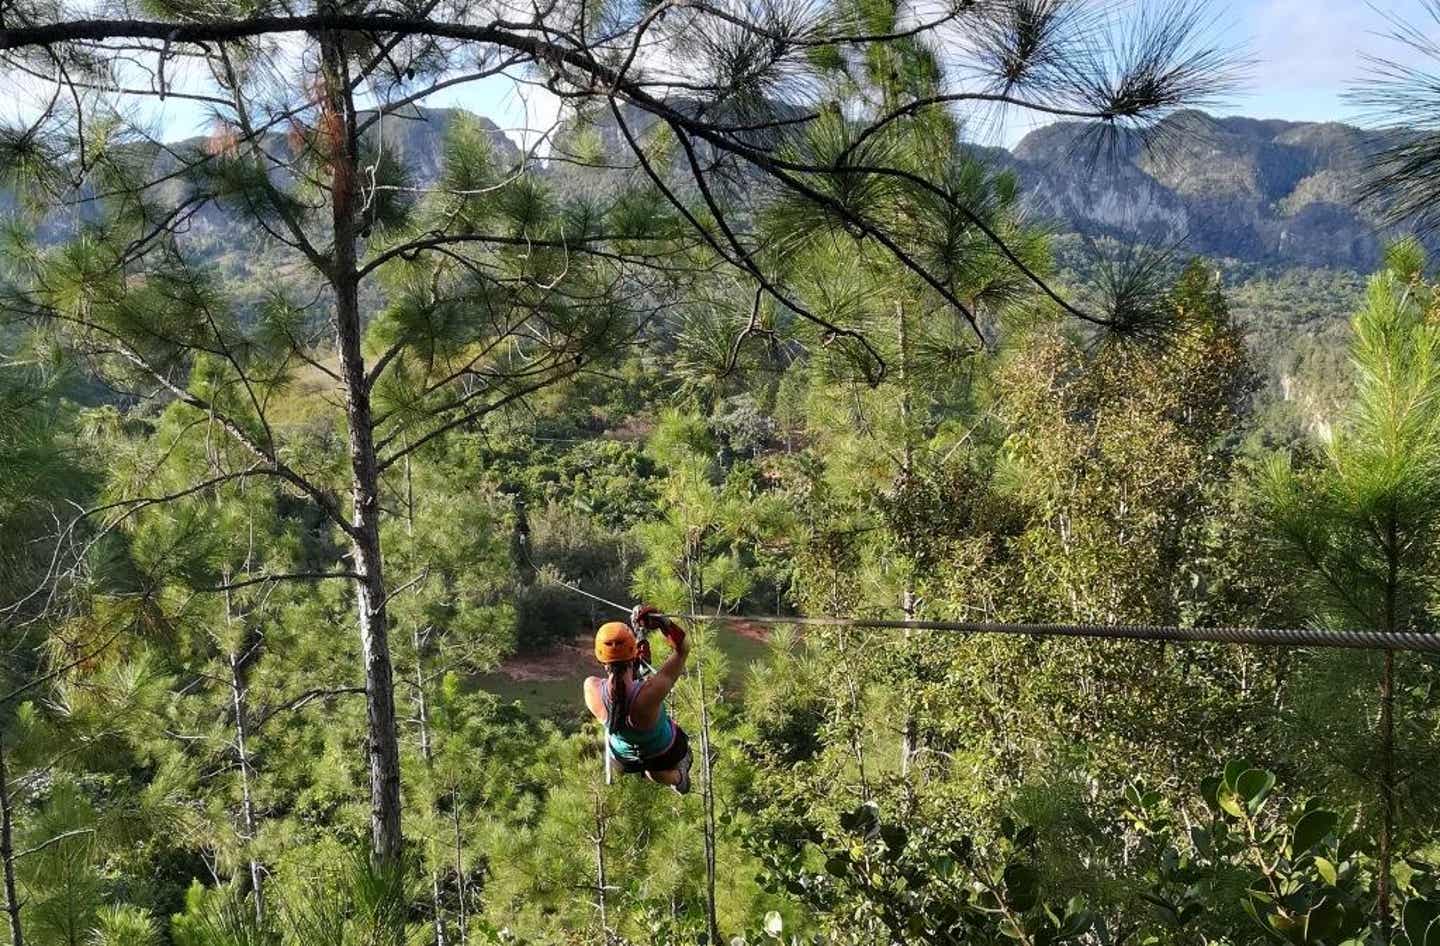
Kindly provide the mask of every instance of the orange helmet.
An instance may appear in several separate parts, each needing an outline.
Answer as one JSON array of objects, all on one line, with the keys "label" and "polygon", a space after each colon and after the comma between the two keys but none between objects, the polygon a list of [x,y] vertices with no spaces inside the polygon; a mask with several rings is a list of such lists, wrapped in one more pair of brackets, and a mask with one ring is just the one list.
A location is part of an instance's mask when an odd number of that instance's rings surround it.
[{"label": "orange helmet", "polygon": [[637,638],[631,628],[625,622],[613,621],[603,624],[598,630],[595,637],[595,654],[598,661],[603,664],[633,660],[638,654]]}]

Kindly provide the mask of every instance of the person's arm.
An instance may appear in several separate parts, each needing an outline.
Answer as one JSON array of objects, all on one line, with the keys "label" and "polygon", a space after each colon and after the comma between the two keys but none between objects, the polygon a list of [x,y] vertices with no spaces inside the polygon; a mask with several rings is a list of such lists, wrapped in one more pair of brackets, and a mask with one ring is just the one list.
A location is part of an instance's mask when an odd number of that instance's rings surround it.
[{"label": "person's arm", "polygon": [[657,703],[671,691],[683,674],[689,653],[689,641],[684,637],[680,637],[674,648],[659,670],[650,677],[637,702],[644,702],[648,692],[653,687],[656,692],[654,702]]},{"label": "person's arm", "polygon": [[589,677],[585,680],[583,688],[587,708],[596,719],[602,723],[607,722],[607,711],[601,695],[601,686],[603,682],[599,677]]},{"label": "person's arm", "polygon": [[637,610],[638,620],[652,622],[650,626],[656,626],[672,645],[672,651],[660,668],[648,678],[637,696],[635,709],[643,717],[649,717],[655,712],[659,704],[672,690],[683,674],[690,650],[690,645],[685,631],[672,621],[653,614],[654,608],[647,608]]}]

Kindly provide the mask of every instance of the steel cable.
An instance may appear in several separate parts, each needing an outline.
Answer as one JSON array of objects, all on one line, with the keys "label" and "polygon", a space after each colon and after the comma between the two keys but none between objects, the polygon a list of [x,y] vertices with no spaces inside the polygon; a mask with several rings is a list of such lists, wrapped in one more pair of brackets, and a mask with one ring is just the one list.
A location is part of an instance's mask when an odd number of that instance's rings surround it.
[{"label": "steel cable", "polygon": [[[1440,654],[1440,634],[1406,631],[1330,630],[1315,628],[1188,627],[1140,624],[1117,625],[1020,623],[958,622],[864,618],[712,614],[682,614],[665,616],[681,620],[772,625],[817,626],[936,631],[944,633],[1178,642],[1187,643],[1209,642],[1261,646],[1310,647],[1363,650],[1388,650]],[[633,610],[554,576],[545,576],[530,558],[528,547],[528,528],[520,533],[520,547],[527,563],[540,576],[576,593],[628,614]]]},{"label": "steel cable", "polygon": [[821,626],[934,631],[964,634],[994,634],[1018,636],[1187,642],[1211,642],[1249,645],[1407,651],[1440,654],[1440,634],[1407,631],[1395,632],[1298,628],[1186,627],[1160,625],[1020,624],[799,616],[688,614],[668,616],[676,619],[769,625]]}]

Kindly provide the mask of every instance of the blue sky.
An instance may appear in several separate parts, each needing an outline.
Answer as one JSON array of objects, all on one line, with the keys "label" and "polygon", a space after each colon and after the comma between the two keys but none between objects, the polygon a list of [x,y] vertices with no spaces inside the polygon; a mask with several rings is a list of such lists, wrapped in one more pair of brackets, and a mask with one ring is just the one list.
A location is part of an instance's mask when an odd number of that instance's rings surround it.
[{"label": "blue sky", "polygon": [[1398,17],[1424,29],[1425,34],[1440,37],[1440,28],[1426,10],[1424,0],[1307,0],[1235,0],[1229,8],[1231,24],[1224,34],[1231,42],[1244,47],[1257,61],[1245,95],[1236,96],[1227,111],[1257,117],[1315,120],[1343,119],[1354,116],[1340,99],[1345,86],[1365,72],[1364,52],[1405,60],[1414,58],[1386,35],[1393,29],[1387,17]]},{"label": "blue sky", "polygon": [[[1364,53],[1369,52],[1407,60],[1414,56],[1387,36],[1392,27],[1387,17],[1397,17],[1422,27],[1427,34],[1440,39],[1440,27],[1426,10],[1426,0],[1218,0],[1215,32],[1225,45],[1238,49],[1255,61],[1245,87],[1215,111],[1222,113],[1307,121],[1355,119],[1353,111],[1341,99],[1346,87],[1365,72]],[[555,102],[548,95],[499,79],[439,94],[426,104],[463,106],[492,118],[518,140],[527,128],[546,127],[556,114]],[[171,99],[163,116],[155,116],[166,138],[181,137],[203,131],[203,115]],[[980,135],[991,143],[1012,144],[1033,125],[1019,120]],[[1150,3],[1158,0],[1118,0],[1122,3]]]},{"label": "blue sky", "polygon": [[[1428,11],[1425,0],[1220,0],[1215,25],[1216,36],[1255,61],[1242,91],[1230,97],[1217,111],[1221,113],[1309,121],[1357,119],[1355,113],[1341,99],[1346,88],[1366,71],[1365,52],[1413,62],[1414,53],[1392,41],[1392,16],[1422,28],[1426,34],[1440,39],[1440,28]],[[460,104],[485,113],[507,127],[521,126],[524,110],[508,85],[497,83],[488,88],[457,93],[436,104]],[[1012,145],[1031,125],[1018,121],[991,133],[1001,143]],[[545,105],[532,100],[531,113],[546,113]],[[1142,4],[1153,0],[1129,0]]]}]

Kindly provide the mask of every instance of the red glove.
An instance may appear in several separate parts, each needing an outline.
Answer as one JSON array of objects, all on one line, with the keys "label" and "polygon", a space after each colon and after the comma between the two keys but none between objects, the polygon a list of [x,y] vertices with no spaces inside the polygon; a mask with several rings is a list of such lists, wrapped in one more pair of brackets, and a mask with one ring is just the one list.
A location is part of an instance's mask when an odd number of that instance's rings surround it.
[{"label": "red glove", "polygon": [[678,625],[668,619],[664,619],[664,623],[661,629],[662,635],[670,642],[673,647],[679,648],[685,640],[685,631]]},{"label": "red glove", "polygon": [[632,626],[650,629],[658,629],[665,638],[674,646],[679,646],[684,639],[685,635],[684,631],[671,620],[663,616],[655,606],[646,604],[638,606],[632,611],[631,620]]},{"label": "red glove", "polygon": [[632,609],[631,616],[631,626],[636,629],[656,629],[662,626],[658,609],[654,605],[642,604]]}]

